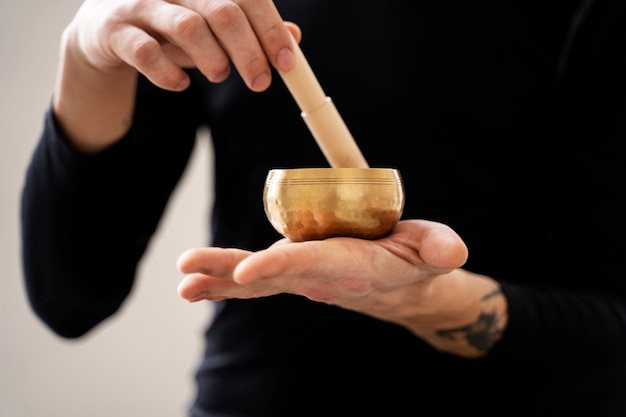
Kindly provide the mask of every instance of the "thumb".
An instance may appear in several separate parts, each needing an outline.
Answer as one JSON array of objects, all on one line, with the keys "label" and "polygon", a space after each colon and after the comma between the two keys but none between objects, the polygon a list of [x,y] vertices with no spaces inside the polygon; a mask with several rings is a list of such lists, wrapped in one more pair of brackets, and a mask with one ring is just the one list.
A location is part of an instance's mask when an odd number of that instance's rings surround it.
[{"label": "thumb", "polygon": [[459,268],[467,261],[468,253],[467,247],[458,234],[447,225],[433,221],[419,220],[406,220],[398,223],[394,229],[392,235],[380,241],[392,252],[411,263],[418,264],[426,264],[435,268],[452,269]]},{"label": "thumb", "polygon": [[300,42],[302,38],[302,32],[299,26],[292,22],[285,21],[284,23],[286,27],[292,35],[297,43],[301,43]]}]

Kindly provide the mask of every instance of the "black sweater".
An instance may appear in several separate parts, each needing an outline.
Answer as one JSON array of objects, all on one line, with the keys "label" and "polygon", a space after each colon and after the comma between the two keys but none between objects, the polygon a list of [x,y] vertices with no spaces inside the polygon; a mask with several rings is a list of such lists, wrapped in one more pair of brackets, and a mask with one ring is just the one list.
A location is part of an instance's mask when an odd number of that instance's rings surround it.
[{"label": "black sweater", "polygon": [[[484,416],[626,416],[626,157],[622,149],[626,132],[626,13],[624,1],[583,1],[575,6],[572,1],[389,0],[376,2],[281,0],[276,2],[284,18],[298,23],[303,31],[302,48],[327,94],[331,96],[371,166],[399,168],[407,191],[403,218],[426,218],[446,223],[459,233],[470,249],[466,269],[491,276],[501,282],[509,303],[509,323],[503,337],[486,359],[466,360],[438,352],[399,326],[287,294],[255,300],[229,300],[216,303],[216,313],[206,333],[206,352],[197,372],[198,392],[192,416],[255,416],[458,415],[473,410]],[[131,289],[137,266],[192,152],[199,126],[210,127],[215,159],[214,203],[210,232],[212,245],[258,250],[279,238],[265,217],[260,196],[269,168],[327,165],[299,115],[298,108],[277,75],[268,92],[250,93],[235,72],[223,84],[211,84],[199,73],[191,70],[192,86],[183,93],[165,92],[140,79],[133,128],[119,143],[96,155],[82,154],[68,146],[50,112],[28,170],[23,193],[23,261],[27,291],[34,310],[59,336],[80,337],[117,310]]]}]

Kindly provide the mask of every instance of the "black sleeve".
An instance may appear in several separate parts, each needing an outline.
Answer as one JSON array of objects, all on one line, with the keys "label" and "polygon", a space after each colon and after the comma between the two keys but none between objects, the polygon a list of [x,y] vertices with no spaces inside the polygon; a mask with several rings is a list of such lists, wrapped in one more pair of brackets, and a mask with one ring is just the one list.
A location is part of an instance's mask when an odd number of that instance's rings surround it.
[{"label": "black sleeve", "polygon": [[[557,119],[554,137],[561,137],[553,149],[537,147],[536,152],[543,153],[552,176],[548,192],[535,201],[551,219],[550,244],[543,261],[536,263],[538,275],[544,274],[534,286],[503,282],[503,286],[509,301],[509,324],[503,339],[494,352],[494,358],[501,357],[511,366],[537,365],[575,369],[587,366],[591,369],[604,369],[619,376],[619,380],[626,382],[626,160],[623,148],[626,131],[626,80],[623,75],[626,68],[626,56],[617,52],[623,49],[626,36],[623,14],[612,13],[608,13],[601,19],[594,17],[591,28],[580,40],[572,56],[571,67],[564,82],[560,105],[563,110]],[[538,258],[530,245],[520,257],[532,265]],[[538,175],[534,167],[528,166],[528,175]]]},{"label": "black sleeve", "polygon": [[[545,276],[544,284],[529,286],[504,283],[510,305],[510,321],[508,331],[514,339],[520,354],[532,358],[533,353],[538,353],[544,361],[572,366],[577,363],[587,363],[592,359],[607,363],[626,365],[626,182],[626,159],[620,149],[626,133],[616,113],[626,114],[626,105],[621,98],[619,104],[601,105],[595,111],[584,105],[585,111],[605,113],[600,115],[572,113],[580,121],[569,120],[571,143],[563,143],[553,167],[559,172],[553,190],[557,204],[548,202],[547,215],[554,216],[551,248],[546,255],[549,267],[542,262],[536,264]],[[536,258],[530,246],[524,255],[531,264]]]},{"label": "black sleeve", "polygon": [[96,154],[84,154],[72,148],[63,136],[51,110],[46,113],[44,128],[27,170],[21,201],[22,257],[25,283],[30,303],[37,315],[57,334],[68,338],[81,336],[117,310],[131,290],[137,265],[157,227],[170,195],[184,171],[195,142],[197,123],[192,89],[176,94],[157,89],[140,78],[133,124],[128,134],[113,146]]}]

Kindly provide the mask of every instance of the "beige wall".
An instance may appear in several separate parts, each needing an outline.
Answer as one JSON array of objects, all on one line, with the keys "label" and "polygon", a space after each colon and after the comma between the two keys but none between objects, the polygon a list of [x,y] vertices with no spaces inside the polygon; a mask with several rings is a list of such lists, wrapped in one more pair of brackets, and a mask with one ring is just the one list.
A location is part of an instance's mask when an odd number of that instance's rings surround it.
[{"label": "beige wall", "polygon": [[5,417],[182,417],[193,394],[193,371],[201,351],[201,334],[211,311],[210,304],[188,304],[177,297],[176,287],[181,276],[175,268],[176,256],[189,247],[201,245],[206,241],[208,168],[211,162],[205,135],[191,165],[141,268],[137,286],[122,310],[86,338],[69,342],[54,336],[32,313],[25,298],[20,266],[18,225],[19,199],[24,171],[41,127],[43,114],[49,101],[57,62],[58,39],[63,28],[80,4],[79,0],[1,0],[0,5],[0,335],[0,416]]}]

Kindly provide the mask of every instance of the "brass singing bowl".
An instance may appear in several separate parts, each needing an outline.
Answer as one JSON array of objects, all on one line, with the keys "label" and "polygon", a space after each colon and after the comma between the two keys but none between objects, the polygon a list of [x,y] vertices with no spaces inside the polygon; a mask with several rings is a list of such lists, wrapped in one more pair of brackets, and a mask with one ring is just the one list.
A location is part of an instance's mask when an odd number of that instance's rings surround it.
[{"label": "brass singing bowl", "polygon": [[376,239],[387,235],[399,221],[403,210],[405,197],[402,179],[398,171],[391,168],[297,168],[295,169],[273,169],[268,172],[263,194],[264,209],[267,217],[272,225],[279,233],[293,241],[319,240],[334,237],[352,237],[366,239]]}]

